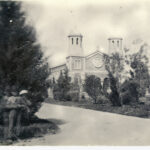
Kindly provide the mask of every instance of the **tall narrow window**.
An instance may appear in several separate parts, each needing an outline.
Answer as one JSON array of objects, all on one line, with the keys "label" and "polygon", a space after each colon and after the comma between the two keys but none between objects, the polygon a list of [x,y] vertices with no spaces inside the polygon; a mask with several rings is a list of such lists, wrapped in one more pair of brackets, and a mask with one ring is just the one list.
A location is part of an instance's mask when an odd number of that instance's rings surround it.
[{"label": "tall narrow window", "polygon": [[76,43],[78,46],[78,38],[76,38]]},{"label": "tall narrow window", "polygon": [[72,46],[73,44],[73,37],[72,39]]},{"label": "tall narrow window", "polygon": [[74,69],[81,69],[81,60],[79,59],[75,59],[74,62]]},{"label": "tall narrow window", "polygon": [[117,46],[119,46],[119,41],[117,41]]},{"label": "tall narrow window", "polygon": [[82,61],[78,60],[78,69],[81,69],[81,62]]}]

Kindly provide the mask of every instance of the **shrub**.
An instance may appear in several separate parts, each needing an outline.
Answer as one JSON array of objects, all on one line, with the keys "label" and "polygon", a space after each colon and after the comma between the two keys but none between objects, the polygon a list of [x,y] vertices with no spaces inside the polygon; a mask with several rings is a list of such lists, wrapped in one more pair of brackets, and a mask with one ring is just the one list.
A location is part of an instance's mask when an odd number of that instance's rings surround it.
[{"label": "shrub", "polygon": [[118,79],[115,77],[114,76],[110,71],[108,75],[109,75],[110,82],[110,86],[111,92],[109,96],[109,98],[113,106],[121,106],[121,102],[120,97],[118,90],[118,85],[117,87],[118,83]]},{"label": "shrub", "polygon": [[62,98],[62,92],[58,91],[56,91],[52,94],[54,95],[54,99],[57,100],[62,100],[63,96]]},{"label": "shrub", "polygon": [[139,85],[136,81],[132,80],[127,80],[121,85],[121,89],[120,92],[121,90],[121,95],[122,103],[124,104],[128,104],[132,102],[137,102],[138,100],[139,92],[138,91]]},{"label": "shrub", "polygon": [[88,94],[94,101],[94,103],[97,103],[97,99],[98,97],[102,92],[102,90],[101,79],[94,75],[88,75],[90,76],[86,76],[85,83],[84,84],[84,88],[85,90]]},{"label": "shrub", "polygon": [[107,97],[106,99],[106,96],[102,95],[100,95],[97,100],[97,103],[100,104],[107,104],[111,102],[109,101]]},{"label": "shrub", "polygon": [[68,92],[65,97],[66,102],[67,101],[71,101],[72,99],[70,94]]},{"label": "shrub", "polygon": [[142,84],[141,87],[138,88],[139,97],[144,97],[146,93],[146,88],[148,87],[144,86],[146,87],[142,87]]},{"label": "shrub", "polygon": [[126,104],[125,105],[130,103],[134,98],[135,97],[132,97],[131,93],[129,91],[125,91],[127,92],[121,93],[122,104]]},{"label": "shrub", "polygon": [[68,96],[70,97],[72,101],[79,101],[79,91],[77,90],[72,90],[68,92]]},{"label": "shrub", "polygon": [[85,96],[86,95],[82,94],[81,99],[84,100],[85,100]]}]

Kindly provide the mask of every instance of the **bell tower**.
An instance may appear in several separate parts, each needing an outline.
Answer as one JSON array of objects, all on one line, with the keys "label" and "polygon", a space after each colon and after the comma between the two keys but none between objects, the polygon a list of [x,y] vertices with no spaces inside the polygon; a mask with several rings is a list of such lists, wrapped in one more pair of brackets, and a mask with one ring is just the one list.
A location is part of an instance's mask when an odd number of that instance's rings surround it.
[{"label": "bell tower", "polygon": [[68,37],[69,44],[68,48],[68,52],[69,56],[83,56],[83,52],[82,43],[83,36],[80,34],[70,34]]},{"label": "bell tower", "polygon": [[72,82],[78,82],[78,84],[81,84],[81,80],[80,80],[82,77],[84,73],[83,74],[84,64],[84,56],[82,44],[83,38],[84,37],[80,34],[70,34],[68,37],[68,57],[66,58],[67,62],[67,66],[69,71],[69,74],[72,80]]},{"label": "bell tower", "polygon": [[122,53],[123,52],[122,49],[122,38],[118,38],[112,37],[114,38],[110,38],[108,39],[109,45],[109,53],[116,53],[114,52]]}]

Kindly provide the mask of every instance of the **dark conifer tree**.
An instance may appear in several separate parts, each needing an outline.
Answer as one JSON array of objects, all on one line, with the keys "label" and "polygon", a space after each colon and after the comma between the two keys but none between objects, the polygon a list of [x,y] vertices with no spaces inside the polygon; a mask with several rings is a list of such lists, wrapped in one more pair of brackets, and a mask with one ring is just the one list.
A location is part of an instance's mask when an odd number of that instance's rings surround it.
[{"label": "dark conifer tree", "polygon": [[21,11],[21,3],[13,1],[1,1],[0,4],[0,89],[3,94],[9,86],[10,91],[15,89],[17,93],[24,89],[29,91],[29,98],[32,104],[31,109],[33,114],[36,112],[47,95],[47,87],[48,85],[47,80],[49,73],[48,65],[46,61],[43,56],[40,45],[37,44],[36,35],[34,28],[29,25],[25,24],[26,18],[26,13]]},{"label": "dark conifer tree", "polygon": [[57,81],[54,85],[53,91],[54,97],[54,99],[62,101],[60,100],[64,100],[64,102],[67,98],[68,93],[71,88],[71,79],[68,74],[68,69],[63,70],[65,71],[61,71],[59,77]]},{"label": "dark conifer tree", "polygon": [[95,76],[96,75],[88,75],[90,76],[86,76],[84,86],[85,91],[87,92],[89,96],[93,99],[95,104],[97,103],[98,97],[102,94],[102,90],[101,79],[100,78]]}]

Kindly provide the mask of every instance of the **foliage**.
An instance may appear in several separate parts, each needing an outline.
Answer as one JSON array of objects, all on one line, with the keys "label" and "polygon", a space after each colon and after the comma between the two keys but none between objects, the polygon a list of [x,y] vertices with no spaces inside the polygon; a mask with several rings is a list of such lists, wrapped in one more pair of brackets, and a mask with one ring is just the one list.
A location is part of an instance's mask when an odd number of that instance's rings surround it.
[{"label": "foliage", "polygon": [[80,87],[78,82],[74,81],[75,82],[71,83],[71,87],[69,93],[68,91],[68,95],[72,101],[79,101],[80,95]]},{"label": "foliage", "polygon": [[54,99],[58,100],[62,100],[64,101],[68,99],[68,93],[71,87],[71,79],[68,74],[68,69],[64,69],[66,70],[63,72],[61,70],[60,75],[56,83],[54,83],[53,88]]},{"label": "foliage", "polygon": [[110,100],[104,95],[102,94],[98,96],[97,103],[99,104],[103,104],[103,105],[111,103],[110,102]]},{"label": "foliage", "polygon": [[[118,100],[123,101],[123,104],[128,104],[134,99],[138,100],[137,94],[139,96],[145,96],[146,89],[149,87],[150,82],[149,78],[148,65],[148,59],[144,53],[144,49],[145,45],[142,45],[140,49],[137,53],[131,54],[127,54],[128,51],[125,51],[126,54],[125,54],[124,58],[117,53],[110,55],[112,56],[104,55],[104,57],[105,67],[108,73],[108,76],[110,80],[110,84],[111,90],[110,99],[113,104],[113,105],[121,105],[122,102],[118,102],[120,101]],[[126,86],[124,87],[126,87],[125,91],[120,91],[122,87]],[[134,89],[136,91],[132,92],[130,92]],[[115,100],[117,101],[119,101],[115,104]],[[128,90],[130,89],[131,91]]]},{"label": "foliage", "polygon": [[145,96],[146,89],[149,87],[150,82],[150,78],[148,68],[148,58],[144,53],[144,46],[147,46],[145,44],[144,45],[143,44],[138,52],[131,55],[130,54],[130,59],[131,63],[130,63],[132,68],[134,72],[130,72],[132,73],[132,79],[133,77],[135,81],[136,81],[137,83],[138,81],[140,86],[138,90],[139,92],[139,96]]},{"label": "foliage", "polygon": [[[50,121],[38,119],[40,120],[37,122],[35,122],[27,126],[21,126],[20,131],[20,135],[19,133],[18,138],[23,139],[31,138],[36,137],[43,136],[43,134],[51,133],[54,134],[57,132],[58,128],[55,124]],[[0,142],[4,141],[5,142],[4,144],[8,143],[7,142],[5,138],[4,140],[4,132],[6,127],[5,127],[1,125],[0,126]],[[16,127],[15,126],[14,131],[16,131]]]},{"label": "foliage", "polygon": [[107,90],[108,90],[110,86],[109,82],[110,84],[109,78],[105,78],[103,82],[103,94],[107,97],[108,97],[108,93]]},{"label": "foliage", "polygon": [[119,53],[115,53],[110,56],[106,55],[104,55],[105,69],[107,70],[110,83],[110,86],[111,92],[109,96],[110,101],[111,101],[114,106],[121,106],[120,91],[120,84],[122,76],[122,72],[124,68],[123,64],[123,60],[122,55],[121,57]]},{"label": "foliage", "polygon": [[118,83],[118,79],[114,77],[111,73],[108,74],[110,81],[110,86],[111,92],[109,96],[110,101],[112,102],[113,106],[121,106],[121,103],[120,95],[119,91],[120,93],[118,86],[117,88]]},{"label": "foliage", "polygon": [[54,79],[53,78],[54,83],[53,81],[53,89],[54,99],[57,100],[62,101],[60,100],[67,101],[78,101],[79,99],[80,89],[79,84],[75,82],[73,83],[71,83],[71,79],[68,74],[68,70],[67,69],[63,72],[60,72],[60,75],[56,83]]},{"label": "foliage", "polygon": [[121,97],[123,104],[130,104],[131,102],[133,103],[138,101],[139,95],[138,89],[140,85],[139,84],[139,83],[132,79],[128,80],[126,80],[121,86]]},{"label": "foliage", "polygon": [[97,99],[98,97],[102,92],[102,87],[100,78],[99,78],[94,75],[89,75],[91,76],[86,76],[85,83],[84,84],[84,88],[85,90],[88,94],[94,101],[94,103],[97,103]]},{"label": "foliage", "polygon": [[54,89],[53,92],[53,96],[55,100],[62,100],[62,94],[59,90],[58,92],[58,88],[56,89]]},{"label": "foliage", "polygon": [[43,56],[40,45],[37,43],[35,30],[30,26],[25,23],[25,13],[21,11],[21,3],[13,1],[1,1],[0,4],[0,90],[4,93],[6,89],[10,91],[14,90],[18,93],[23,89],[29,90],[29,98],[32,104],[30,109],[33,115],[39,108],[41,104],[47,96],[47,91],[48,85],[47,79],[49,75],[49,71],[47,61]]},{"label": "foliage", "polygon": [[70,90],[67,95],[67,100],[70,101],[68,100],[73,101],[77,101],[75,102],[79,101],[79,91],[77,90]]},{"label": "foliage", "polygon": [[105,68],[108,72],[110,74],[111,74],[116,78],[118,78],[118,80],[121,80],[122,71],[124,70],[123,57],[124,56],[122,56],[118,53],[113,53],[109,56],[105,54],[104,56]]}]

